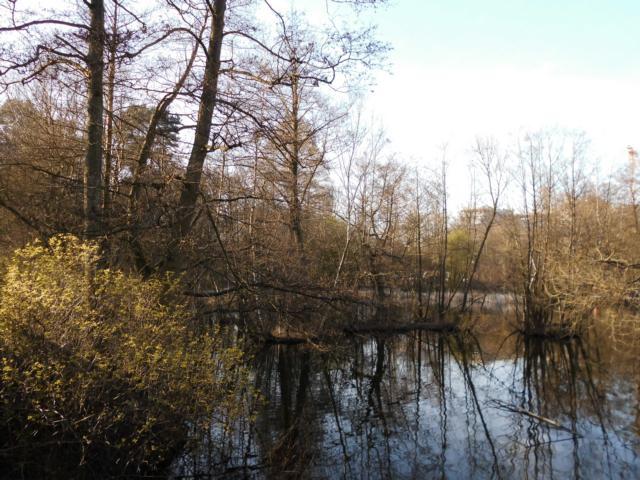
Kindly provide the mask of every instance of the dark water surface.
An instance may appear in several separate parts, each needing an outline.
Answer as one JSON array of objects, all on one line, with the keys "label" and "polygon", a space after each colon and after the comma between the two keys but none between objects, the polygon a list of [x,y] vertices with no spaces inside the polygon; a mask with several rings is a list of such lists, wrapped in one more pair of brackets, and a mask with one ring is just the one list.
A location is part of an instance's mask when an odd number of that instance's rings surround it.
[{"label": "dark water surface", "polygon": [[477,337],[413,332],[405,335],[347,338],[339,345],[321,349],[307,346],[271,346],[255,354],[252,367],[255,384],[264,397],[252,427],[248,421],[240,421],[233,432],[211,431],[212,441],[204,441],[197,452],[185,456],[175,467],[181,478],[461,478],[518,478],[640,478],[640,367],[636,349],[599,338],[595,333],[585,340],[549,341],[494,334]]}]

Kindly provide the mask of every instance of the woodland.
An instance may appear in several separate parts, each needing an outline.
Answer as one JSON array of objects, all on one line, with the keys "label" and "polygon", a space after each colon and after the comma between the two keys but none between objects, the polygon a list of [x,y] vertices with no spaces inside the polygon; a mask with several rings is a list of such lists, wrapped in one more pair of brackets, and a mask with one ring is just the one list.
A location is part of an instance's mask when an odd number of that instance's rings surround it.
[{"label": "woodland", "polygon": [[260,401],[248,364],[250,343],[328,345],[345,335],[423,330],[456,334],[484,328],[479,320],[500,306],[519,335],[558,340],[586,336],[598,323],[608,334],[637,342],[640,299],[640,157],[631,146],[624,167],[606,177],[599,170],[585,133],[555,128],[517,134],[509,144],[481,136],[469,147],[468,200],[462,208],[451,207],[451,162],[444,148],[441,157],[415,165],[393,152],[382,123],[368,112],[364,99],[375,94],[374,73],[393,69],[386,59],[391,48],[370,24],[361,26],[349,19],[364,13],[384,23],[384,0],[328,0],[335,19],[323,25],[295,10],[279,10],[268,0],[79,0],[38,6],[36,1],[0,0],[0,411],[0,468],[11,478],[103,478],[166,472],[177,453],[189,447],[213,419],[222,430],[240,419],[251,420]]}]

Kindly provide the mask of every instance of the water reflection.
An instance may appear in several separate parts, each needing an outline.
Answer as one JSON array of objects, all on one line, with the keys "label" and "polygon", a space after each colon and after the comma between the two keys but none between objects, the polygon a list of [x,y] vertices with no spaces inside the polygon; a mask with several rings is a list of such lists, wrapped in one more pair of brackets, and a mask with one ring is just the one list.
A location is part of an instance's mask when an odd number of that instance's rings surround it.
[{"label": "water reflection", "polygon": [[636,478],[640,477],[639,411],[639,377],[634,355],[599,343],[576,340],[551,342],[512,336],[499,344],[494,337],[479,340],[471,336],[440,335],[418,332],[394,337],[354,337],[329,350],[300,346],[273,346],[255,355],[254,376],[256,386],[265,398],[254,423],[243,422],[221,442],[204,442],[202,448],[184,457],[176,469],[183,478],[397,478]]}]

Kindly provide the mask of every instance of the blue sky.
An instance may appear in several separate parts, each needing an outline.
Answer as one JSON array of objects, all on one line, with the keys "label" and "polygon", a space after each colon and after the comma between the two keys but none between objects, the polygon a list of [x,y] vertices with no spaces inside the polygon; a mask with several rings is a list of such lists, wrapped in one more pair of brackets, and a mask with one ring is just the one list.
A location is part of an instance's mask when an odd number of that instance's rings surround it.
[{"label": "blue sky", "polygon": [[381,34],[392,42],[395,48],[393,56],[396,61],[440,65],[486,66],[492,64],[508,64],[514,67],[527,68],[551,63],[571,72],[589,74],[619,74],[638,73],[640,65],[638,54],[640,50],[640,2],[632,0],[437,0],[395,0],[386,9],[378,11],[374,18],[379,23]]}]

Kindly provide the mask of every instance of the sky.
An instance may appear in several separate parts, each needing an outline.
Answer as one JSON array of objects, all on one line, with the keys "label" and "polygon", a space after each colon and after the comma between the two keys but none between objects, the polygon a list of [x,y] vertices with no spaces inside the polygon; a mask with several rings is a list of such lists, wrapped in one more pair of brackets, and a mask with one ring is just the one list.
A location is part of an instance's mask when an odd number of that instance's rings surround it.
[{"label": "sky", "polygon": [[626,145],[640,143],[640,2],[628,0],[591,1],[587,0],[396,0],[388,8],[378,11],[373,19],[379,24],[380,37],[392,44],[390,75],[378,74],[378,85],[371,99],[376,103],[393,140],[403,150],[419,156],[426,139],[428,149],[446,142],[454,146],[477,135],[493,135],[499,137],[525,129],[556,127],[584,130],[592,140],[594,153],[607,163],[626,160]]},{"label": "sky", "polygon": [[[506,145],[518,134],[545,128],[555,128],[584,131],[591,141],[590,153],[603,176],[627,161],[627,145],[640,146],[640,0],[391,0],[390,4],[358,18],[378,24],[379,39],[391,43],[388,71],[375,73],[376,85],[367,100],[367,105],[384,123],[393,151],[420,165],[432,163],[441,156],[441,147],[446,144],[450,163],[450,179],[463,178],[475,136],[492,136]],[[288,3],[297,9],[322,9],[325,0],[295,0]],[[465,188],[459,183],[453,188],[461,192]]]}]

